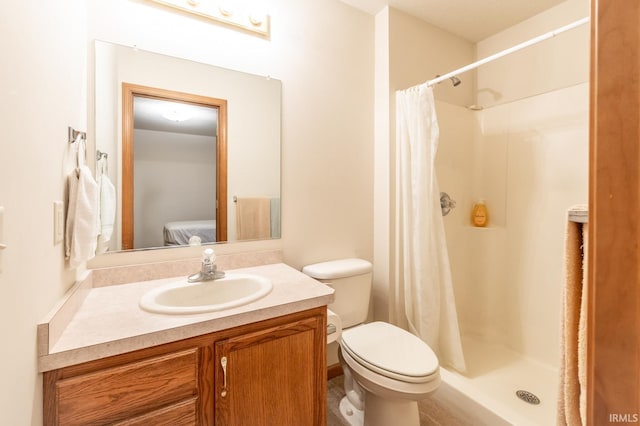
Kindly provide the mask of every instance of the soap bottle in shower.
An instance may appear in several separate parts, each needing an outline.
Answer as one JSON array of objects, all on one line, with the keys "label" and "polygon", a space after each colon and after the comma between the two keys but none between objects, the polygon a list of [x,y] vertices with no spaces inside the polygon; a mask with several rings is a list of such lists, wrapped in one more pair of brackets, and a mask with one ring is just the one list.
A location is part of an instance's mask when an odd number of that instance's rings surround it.
[{"label": "soap bottle in shower", "polygon": [[472,225],[476,227],[485,227],[488,225],[488,221],[489,217],[487,208],[485,203],[482,199],[475,203],[472,210],[471,219]]}]

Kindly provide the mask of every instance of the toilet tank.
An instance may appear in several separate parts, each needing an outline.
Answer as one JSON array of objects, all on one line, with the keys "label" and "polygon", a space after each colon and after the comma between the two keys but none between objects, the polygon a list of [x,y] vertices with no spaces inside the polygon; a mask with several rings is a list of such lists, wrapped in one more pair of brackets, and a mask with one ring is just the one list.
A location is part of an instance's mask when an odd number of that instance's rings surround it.
[{"label": "toilet tank", "polygon": [[328,285],[334,289],[334,302],[328,307],[340,317],[344,329],[364,322],[367,319],[372,282],[372,264],[366,260],[353,258],[349,258],[313,264],[303,267],[302,272]]}]

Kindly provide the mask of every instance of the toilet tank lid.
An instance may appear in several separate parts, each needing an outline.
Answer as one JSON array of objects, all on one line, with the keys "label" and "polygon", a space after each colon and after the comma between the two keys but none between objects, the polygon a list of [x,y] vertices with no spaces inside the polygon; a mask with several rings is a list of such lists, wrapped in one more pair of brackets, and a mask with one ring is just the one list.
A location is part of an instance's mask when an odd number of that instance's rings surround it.
[{"label": "toilet tank lid", "polygon": [[336,279],[365,274],[371,272],[372,268],[372,264],[366,260],[355,258],[349,258],[347,259],[343,259],[324,262],[314,264],[303,267],[302,272],[313,278],[320,279]]}]

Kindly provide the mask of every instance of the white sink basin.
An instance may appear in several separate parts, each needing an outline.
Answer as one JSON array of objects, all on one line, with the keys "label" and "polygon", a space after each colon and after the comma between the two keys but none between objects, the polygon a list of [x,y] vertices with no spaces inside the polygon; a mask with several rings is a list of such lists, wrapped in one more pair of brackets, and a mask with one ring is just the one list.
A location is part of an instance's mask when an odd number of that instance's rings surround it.
[{"label": "white sink basin", "polygon": [[185,278],[154,289],[144,294],[139,303],[141,308],[150,312],[166,314],[191,314],[218,311],[244,305],[264,297],[272,290],[273,286],[270,280],[260,276],[248,274],[233,274],[227,274],[225,278],[209,281],[190,283]]}]

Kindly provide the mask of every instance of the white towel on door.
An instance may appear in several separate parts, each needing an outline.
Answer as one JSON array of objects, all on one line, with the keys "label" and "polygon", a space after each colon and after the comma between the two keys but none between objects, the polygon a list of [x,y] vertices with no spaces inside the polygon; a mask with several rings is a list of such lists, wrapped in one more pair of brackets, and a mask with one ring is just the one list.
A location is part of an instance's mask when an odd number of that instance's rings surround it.
[{"label": "white towel on door", "polygon": [[81,165],[68,176],[69,199],[68,204],[65,238],[65,253],[72,269],[95,256],[97,241],[97,214],[98,186],[94,179],[90,170],[86,165]]},{"label": "white towel on door", "polygon": [[109,242],[112,236],[114,227],[116,211],[116,191],[114,186],[106,174],[102,174],[100,181],[100,198],[99,202],[100,206],[100,227],[99,231],[100,235],[100,240],[103,244]]}]

